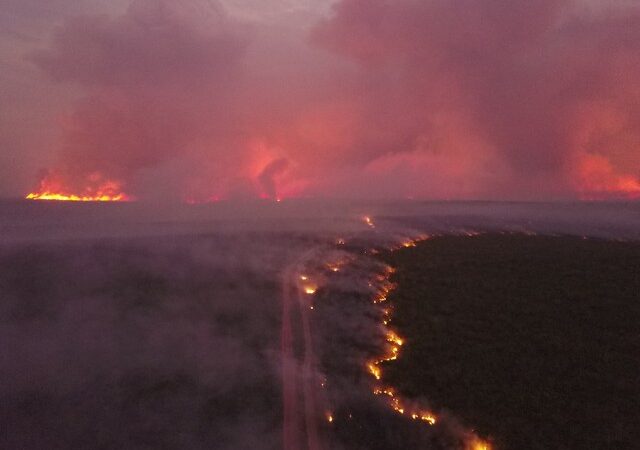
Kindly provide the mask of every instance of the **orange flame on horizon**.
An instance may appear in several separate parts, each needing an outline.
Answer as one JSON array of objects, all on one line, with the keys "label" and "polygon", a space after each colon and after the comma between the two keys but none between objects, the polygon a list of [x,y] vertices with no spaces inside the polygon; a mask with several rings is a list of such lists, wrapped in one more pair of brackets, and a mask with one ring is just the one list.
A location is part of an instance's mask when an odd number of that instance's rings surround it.
[{"label": "orange flame on horizon", "polygon": [[40,182],[38,190],[25,195],[25,199],[32,200],[66,201],[81,202],[106,202],[129,201],[132,199],[122,190],[122,183],[116,180],[104,179],[98,172],[87,177],[87,186],[79,192],[74,192],[70,189],[62,182],[51,175],[45,176]]}]

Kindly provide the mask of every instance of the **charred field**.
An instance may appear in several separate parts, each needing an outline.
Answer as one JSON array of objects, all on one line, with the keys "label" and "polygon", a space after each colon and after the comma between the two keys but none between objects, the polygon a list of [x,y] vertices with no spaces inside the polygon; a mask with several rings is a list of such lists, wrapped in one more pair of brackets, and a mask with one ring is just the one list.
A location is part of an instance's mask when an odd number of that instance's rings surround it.
[{"label": "charred field", "polygon": [[381,259],[398,269],[391,279],[399,286],[388,298],[395,307],[393,325],[402,331],[407,343],[400,358],[386,365],[384,372],[387,381],[408,397],[426,396],[435,409],[446,409],[493,442],[500,449],[547,449],[554,448],[633,449],[640,438],[638,420],[640,389],[637,361],[640,354],[638,327],[640,320],[640,244],[565,236],[529,236],[518,234],[488,234],[477,236],[441,236],[422,242],[416,247],[383,254]]}]

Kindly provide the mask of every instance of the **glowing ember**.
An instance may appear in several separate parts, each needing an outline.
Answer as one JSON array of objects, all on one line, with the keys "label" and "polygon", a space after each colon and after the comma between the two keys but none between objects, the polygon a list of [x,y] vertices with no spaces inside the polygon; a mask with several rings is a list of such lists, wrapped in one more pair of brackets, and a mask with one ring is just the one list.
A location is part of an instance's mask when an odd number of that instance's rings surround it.
[{"label": "glowing ember", "polygon": [[326,413],[326,418],[329,423],[331,423],[335,420],[334,419],[333,415],[329,412]]}]

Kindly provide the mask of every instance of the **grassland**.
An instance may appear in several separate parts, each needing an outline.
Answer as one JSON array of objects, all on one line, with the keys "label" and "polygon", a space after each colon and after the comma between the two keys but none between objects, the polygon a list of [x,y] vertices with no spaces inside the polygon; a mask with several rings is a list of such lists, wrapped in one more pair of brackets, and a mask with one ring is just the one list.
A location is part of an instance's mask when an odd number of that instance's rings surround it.
[{"label": "grassland", "polygon": [[389,299],[395,307],[393,324],[407,339],[400,360],[390,363],[384,371],[386,380],[408,396],[428,398],[437,410],[446,409],[483,435],[491,437],[499,449],[638,449],[640,434],[640,243],[610,242],[569,237],[545,237],[514,235],[485,235],[477,237],[437,237],[412,248],[382,255],[384,259],[398,269],[394,277],[399,286]]}]

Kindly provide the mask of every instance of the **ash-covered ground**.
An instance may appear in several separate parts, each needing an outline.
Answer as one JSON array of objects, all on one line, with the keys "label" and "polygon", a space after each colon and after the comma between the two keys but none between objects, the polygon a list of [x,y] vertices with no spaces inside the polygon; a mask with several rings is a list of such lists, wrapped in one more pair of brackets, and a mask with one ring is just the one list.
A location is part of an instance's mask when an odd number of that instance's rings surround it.
[{"label": "ash-covered ground", "polygon": [[[164,208],[139,204],[68,204],[20,201],[0,203],[0,448],[40,449],[205,448],[234,449],[473,448],[474,434],[454,417],[440,415],[434,425],[399,414],[389,399],[373,392],[381,385],[367,365],[389,349],[384,307],[375,301],[385,289],[387,268],[375,258],[375,252],[434,234],[471,234],[483,231],[565,234],[627,240],[640,238],[640,205],[632,203],[554,204],[438,203],[365,204],[313,202],[230,204]],[[402,399],[402,410],[421,412],[429,407],[429,397]]]}]

